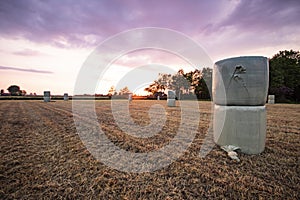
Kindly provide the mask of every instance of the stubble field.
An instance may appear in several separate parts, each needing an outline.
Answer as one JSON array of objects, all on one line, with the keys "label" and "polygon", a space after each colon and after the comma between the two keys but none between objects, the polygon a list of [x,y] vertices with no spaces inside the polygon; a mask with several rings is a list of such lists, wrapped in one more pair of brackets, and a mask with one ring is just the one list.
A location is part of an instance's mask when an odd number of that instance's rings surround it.
[{"label": "stubble field", "polygon": [[[208,130],[211,114],[211,102],[199,102],[200,110],[200,121],[196,136],[191,145],[181,157],[168,166],[153,172],[136,173],[124,172],[113,169],[94,158],[84,145],[76,131],[73,118],[71,101],[60,101],[45,103],[40,101],[4,100],[0,102],[0,199],[7,199],[168,199],[300,199],[300,160],[300,105],[276,104],[267,106],[267,135],[265,151],[259,155],[252,155],[238,154],[241,162],[237,162],[229,158],[226,153],[216,146],[203,159],[199,155],[200,149]],[[170,108],[166,107],[166,101],[133,101],[130,105],[130,113],[135,123],[146,126],[150,120],[148,112],[152,104],[161,104],[165,109],[167,115],[165,125],[160,133],[147,139],[134,137],[124,133],[118,127],[111,113],[111,102],[103,100],[95,103],[99,125],[111,141],[120,148],[132,152],[148,152],[159,149],[170,142],[175,135],[180,123],[180,107]]]}]

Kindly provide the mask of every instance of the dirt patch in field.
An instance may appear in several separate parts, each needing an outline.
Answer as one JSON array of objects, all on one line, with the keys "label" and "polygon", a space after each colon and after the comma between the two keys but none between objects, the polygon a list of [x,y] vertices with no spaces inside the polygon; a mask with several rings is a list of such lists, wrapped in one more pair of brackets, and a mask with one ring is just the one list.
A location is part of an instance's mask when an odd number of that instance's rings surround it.
[{"label": "dirt patch in field", "polygon": [[[0,156],[0,199],[50,199],[177,199],[247,199],[258,199],[262,198],[273,199],[300,199],[299,175],[300,139],[300,105],[293,105],[281,104],[267,105],[267,137],[265,151],[259,155],[238,155],[242,161],[238,163],[228,158],[225,152],[221,151],[216,145],[209,154],[203,158],[198,155],[208,129],[211,115],[210,102],[199,102],[201,114],[198,131],[192,144],[182,156],[170,165],[154,172],[136,173],[121,172],[108,167],[95,159],[82,143],[74,125],[71,101],[67,102],[61,101],[46,103],[38,101],[0,101]],[[136,152],[148,152],[162,147],[172,139],[179,125],[180,108],[166,108],[166,101],[133,101],[130,105],[130,113],[135,123],[145,126],[150,122],[148,111],[152,104],[160,103],[167,111],[166,123],[159,135],[147,139],[137,138],[126,134],[117,126],[111,113],[110,101],[96,101],[96,109],[99,122],[108,137],[114,144],[127,151]]]}]

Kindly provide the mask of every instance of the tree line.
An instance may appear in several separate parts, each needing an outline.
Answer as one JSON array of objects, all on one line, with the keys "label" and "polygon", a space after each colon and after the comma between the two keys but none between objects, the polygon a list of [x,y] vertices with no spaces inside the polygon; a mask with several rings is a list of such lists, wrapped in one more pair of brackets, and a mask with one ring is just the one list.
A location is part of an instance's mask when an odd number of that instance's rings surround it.
[{"label": "tree line", "polygon": [[196,69],[196,70],[185,73],[183,69],[180,69],[177,73],[173,74],[166,74],[160,73],[157,79],[147,87],[144,90],[150,93],[155,96],[160,96],[165,94],[165,90],[174,90],[178,99],[184,99],[189,98],[193,93],[199,99],[210,99],[210,93],[212,85],[212,68],[204,68],[201,70]]},{"label": "tree line", "polygon": [[8,95],[13,96],[25,96],[27,92],[25,90],[21,90],[19,86],[15,85],[12,85],[7,88],[7,89],[9,93],[8,94],[4,92],[4,89],[1,89],[0,96],[4,96]]}]

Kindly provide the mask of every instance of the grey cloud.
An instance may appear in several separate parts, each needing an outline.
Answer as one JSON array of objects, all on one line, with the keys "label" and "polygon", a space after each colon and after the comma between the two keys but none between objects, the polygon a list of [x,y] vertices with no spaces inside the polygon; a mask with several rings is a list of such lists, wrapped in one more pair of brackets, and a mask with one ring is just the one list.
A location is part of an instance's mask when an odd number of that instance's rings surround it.
[{"label": "grey cloud", "polygon": [[17,55],[26,56],[34,56],[43,55],[38,51],[30,49],[24,49],[20,51],[13,52],[13,54]]},{"label": "grey cloud", "polygon": [[297,0],[284,0],[286,1],[278,0],[244,0],[246,1],[241,1],[234,11],[218,25],[221,27],[228,26],[234,26],[239,28],[244,31],[272,31],[280,29],[289,26],[299,26],[300,24],[300,7],[300,2]]},{"label": "grey cloud", "polygon": [[16,67],[0,66],[0,70],[8,70],[21,71],[25,72],[38,73],[48,74],[52,74],[54,72],[44,70],[28,69],[20,68]]},{"label": "grey cloud", "polygon": [[[47,1],[34,1],[2,0],[0,3],[0,35],[4,37],[15,37],[24,38],[36,42],[46,43],[61,47],[81,47],[95,45],[100,41],[114,34],[128,29],[148,26],[169,28],[188,33],[201,30],[208,21],[213,18],[227,1],[197,1],[193,0],[187,1],[178,1],[180,0],[168,1],[164,0],[160,1],[143,1],[131,0],[127,1],[115,0],[111,1],[107,0],[100,1],[94,0],[87,1],[83,0],[73,1],[68,0],[60,1],[55,0]],[[95,35],[97,38],[96,42],[83,39],[87,35]]]},{"label": "grey cloud", "polygon": [[[169,1],[165,0],[159,1],[148,1],[130,0],[126,1],[118,0],[105,0],[101,1],[95,0],[79,0],[75,1],[67,0],[36,1],[28,0],[24,1],[14,0],[0,0],[0,37],[13,38],[23,38],[38,43],[45,43],[64,48],[94,47],[108,37],[125,30],[140,27],[160,27],[173,29],[184,33],[190,36],[218,34],[228,28],[232,28],[242,33],[247,33],[255,35],[260,34],[271,34],[279,29],[286,29],[284,33],[280,34],[285,34],[300,26],[300,3],[296,0],[240,0],[232,13],[223,12],[230,5],[236,4],[235,1],[223,0],[215,0],[207,1],[195,0],[183,1],[177,0]],[[86,39],[87,36],[91,36],[95,39]]]}]

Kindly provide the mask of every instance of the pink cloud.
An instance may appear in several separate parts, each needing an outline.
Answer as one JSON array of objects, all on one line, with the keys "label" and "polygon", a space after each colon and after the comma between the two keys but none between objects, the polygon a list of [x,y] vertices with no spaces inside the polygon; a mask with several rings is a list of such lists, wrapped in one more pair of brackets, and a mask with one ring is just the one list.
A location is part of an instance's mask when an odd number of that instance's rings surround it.
[{"label": "pink cloud", "polygon": [[27,49],[24,49],[20,51],[13,52],[13,54],[17,55],[26,56],[38,56],[43,54],[41,53],[40,52],[35,50],[29,49],[25,48]]},{"label": "pink cloud", "polygon": [[[21,38],[38,43],[44,43],[63,48],[68,48],[95,47],[108,37],[126,30],[139,27],[157,27],[168,28],[185,33],[187,35],[198,40],[198,42],[206,44],[208,49],[216,48],[220,45],[226,48],[233,48],[234,43],[240,43],[251,48],[256,48],[260,45],[264,45],[270,47],[274,44],[283,43],[287,46],[300,40],[296,35],[299,35],[300,19],[300,1],[292,0],[283,1],[279,0],[268,1],[262,0],[249,0],[245,1],[225,0],[197,1],[195,0],[184,1],[178,0],[169,1],[165,0],[159,1],[146,1],[130,0],[126,1],[118,0],[107,0],[101,1],[95,0],[61,1],[57,0],[45,1],[26,1],[4,0],[0,2],[0,37],[9,38]],[[29,55],[35,52],[15,52],[23,55]],[[254,46],[252,40],[257,38],[259,42]],[[283,36],[294,34],[291,38]]]},{"label": "pink cloud", "polygon": [[17,67],[1,66],[0,65],[0,70],[7,70],[20,71],[24,72],[39,73],[47,74],[51,74],[54,72],[44,70],[30,69],[26,69]]},{"label": "pink cloud", "polygon": [[[174,0],[170,5],[170,1],[139,1],[135,0],[123,1],[98,1],[94,0],[88,1],[76,1],[76,3],[69,1],[25,1],[27,2],[11,0],[12,1],[0,1],[1,10],[0,15],[0,36],[5,37],[21,37],[33,41],[51,44],[62,47],[76,47],[96,45],[104,38],[125,30],[140,27],[160,27],[173,29],[189,34],[199,31],[214,19],[228,3],[226,0],[220,1],[186,1]],[[90,34],[99,36],[98,41],[91,42],[84,40],[84,36]],[[65,40],[63,43],[62,38]]]}]

